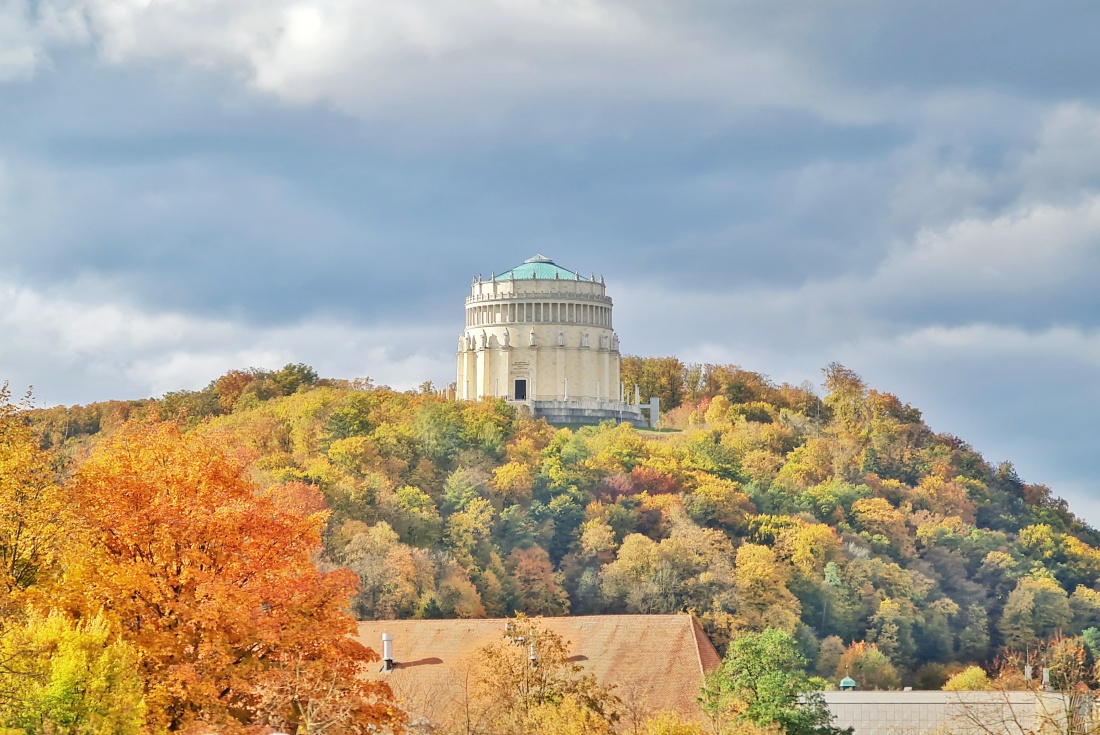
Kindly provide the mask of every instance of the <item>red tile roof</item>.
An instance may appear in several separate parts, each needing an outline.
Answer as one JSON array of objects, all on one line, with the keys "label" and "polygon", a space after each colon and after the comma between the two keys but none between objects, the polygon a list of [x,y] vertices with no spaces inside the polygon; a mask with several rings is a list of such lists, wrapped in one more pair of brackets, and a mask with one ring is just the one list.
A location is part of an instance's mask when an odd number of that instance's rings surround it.
[{"label": "red tile roof", "polygon": [[[573,658],[605,685],[612,685],[625,705],[646,711],[675,710],[684,713],[698,713],[697,698],[705,676],[720,664],[720,658],[693,615],[620,615],[538,618],[539,624],[561,636],[567,643]],[[476,660],[477,649],[500,639],[504,631],[505,619],[365,621],[359,624],[359,641],[381,653],[381,634],[393,634],[393,653],[397,666],[392,672],[371,674],[388,682],[411,715],[437,722],[454,715],[463,700],[463,671]]]}]

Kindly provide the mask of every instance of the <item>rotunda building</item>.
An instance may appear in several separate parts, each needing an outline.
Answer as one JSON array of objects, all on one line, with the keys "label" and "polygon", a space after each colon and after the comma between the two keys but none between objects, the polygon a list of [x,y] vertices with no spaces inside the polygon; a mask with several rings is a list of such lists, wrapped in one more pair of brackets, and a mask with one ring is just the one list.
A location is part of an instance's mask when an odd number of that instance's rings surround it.
[{"label": "rotunda building", "polygon": [[466,325],[458,344],[457,391],[460,398],[470,400],[497,397],[528,406],[536,416],[563,423],[591,423],[612,418],[640,425],[644,423],[640,409],[626,400],[630,390],[621,384],[619,341],[613,328],[612,301],[607,295],[604,281],[565,269],[543,255],[536,255],[515,268],[489,278],[475,277],[466,305]]}]

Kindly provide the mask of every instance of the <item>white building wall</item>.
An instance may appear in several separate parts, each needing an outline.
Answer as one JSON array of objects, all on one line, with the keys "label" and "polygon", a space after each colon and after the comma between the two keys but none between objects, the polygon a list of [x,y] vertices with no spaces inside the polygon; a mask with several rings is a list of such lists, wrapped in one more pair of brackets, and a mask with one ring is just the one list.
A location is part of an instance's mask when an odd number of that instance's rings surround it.
[{"label": "white building wall", "polygon": [[1060,734],[1059,717],[1064,708],[1057,694],[1026,692],[862,691],[824,692],[824,698],[835,719],[834,724],[842,729],[852,727],[855,735],[1055,735]]},{"label": "white building wall", "polygon": [[516,380],[526,380],[527,401],[570,400],[618,400],[620,362],[617,338],[613,330],[612,301],[606,296],[604,283],[575,280],[524,279],[475,281],[466,305],[466,328],[459,342],[458,369],[458,395],[468,400],[495,396],[515,400]]}]

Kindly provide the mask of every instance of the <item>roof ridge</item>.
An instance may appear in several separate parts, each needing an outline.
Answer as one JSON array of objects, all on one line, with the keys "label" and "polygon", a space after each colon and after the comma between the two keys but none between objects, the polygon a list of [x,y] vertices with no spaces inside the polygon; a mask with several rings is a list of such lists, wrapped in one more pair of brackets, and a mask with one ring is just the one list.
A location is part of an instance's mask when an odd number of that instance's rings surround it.
[{"label": "roof ridge", "polygon": [[[695,616],[690,613],[681,612],[677,613],[623,613],[575,614],[551,616],[540,616],[528,615],[529,619],[559,620],[606,619],[643,618],[648,619],[661,618],[686,619],[696,620]],[[400,618],[365,620],[357,622],[370,623],[396,622],[405,623],[438,623],[442,621],[453,621],[482,622],[498,620],[514,620],[514,617],[497,616],[499,617],[469,618]]]},{"label": "roof ridge", "polygon": [[698,660],[701,674],[704,680],[717,666],[708,671],[706,662],[703,661],[705,653],[710,653],[717,662],[717,665],[721,666],[721,659],[709,638],[702,629],[698,620],[693,614],[689,614],[692,622],[692,630],[695,641],[695,648],[696,656]]}]

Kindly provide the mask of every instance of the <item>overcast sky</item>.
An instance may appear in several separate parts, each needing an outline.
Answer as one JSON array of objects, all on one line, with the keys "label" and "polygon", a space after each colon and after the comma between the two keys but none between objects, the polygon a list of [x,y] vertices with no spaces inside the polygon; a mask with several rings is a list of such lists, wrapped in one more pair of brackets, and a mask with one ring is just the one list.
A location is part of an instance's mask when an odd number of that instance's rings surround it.
[{"label": "overcast sky", "polygon": [[471,276],[507,269],[539,251],[572,269],[606,276],[624,352],[736,363],[789,382],[821,381],[820,368],[835,359],[921,409],[933,429],[962,436],[993,462],[1011,460],[1026,481],[1047,483],[1093,524],[1100,524],[1096,415],[1100,404],[1100,51],[1100,3],[844,0],[0,0],[0,375],[18,391],[32,384],[39,404],[80,403],[201,387],[228,369],[306,361],[327,377],[369,376],[398,388],[454,381],[454,349]]}]

